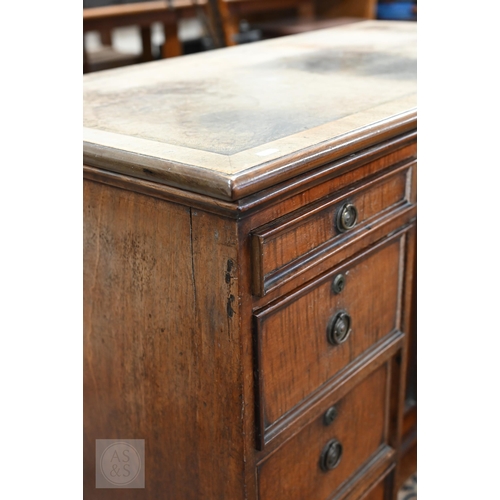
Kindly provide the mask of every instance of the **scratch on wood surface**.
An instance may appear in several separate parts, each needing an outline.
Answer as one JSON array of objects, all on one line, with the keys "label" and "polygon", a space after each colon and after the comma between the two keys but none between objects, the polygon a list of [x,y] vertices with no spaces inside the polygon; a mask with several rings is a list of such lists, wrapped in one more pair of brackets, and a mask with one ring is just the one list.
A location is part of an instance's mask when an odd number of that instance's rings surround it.
[{"label": "scratch on wood surface", "polygon": [[226,262],[225,281],[227,289],[226,293],[227,293],[226,309],[227,317],[227,332],[229,337],[231,341],[234,339],[232,335],[234,326],[232,324],[233,317],[237,311],[233,308],[236,298],[232,290],[234,285],[235,275],[234,275],[236,268],[235,262],[229,257]]},{"label": "scratch on wood surface", "polygon": [[235,312],[232,307],[232,303],[233,303],[235,299],[234,295],[230,294],[228,298],[227,305],[227,313],[230,318],[232,318]]},{"label": "scratch on wood surface", "polygon": [[190,207],[190,242],[191,264],[191,278],[193,287],[194,305],[194,310],[196,315],[197,303],[196,285],[195,276],[194,252],[193,235],[193,221],[192,219],[193,215],[193,211]]},{"label": "scratch on wood surface", "polygon": [[235,312],[232,305],[235,300],[235,296],[231,292],[231,287],[234,276],[233,274],[234,262],[232,259],[228,259],[227,262],[225,276],[225,282],[227,285],[227,314],[229,318],[232,318]]},{"label": "scratch on wood surface", "polygon": [[[104,194],[102,189],[98,189],[99,193],[97,201],[97,218],[94,229],[95,231],[95,259],[92,277],[92,282],[89,293],[84,298],[87,309],[87,315],[85,321],[88,332],[88,337],[86,342],[90,342],[90,338],[93,334],[93,302],[92,298],[96,296],[95,292],[98,276],[100,257],[100,249],[102,225],[103,203],[103,198]],[[88,352],[88,364],[86,369],[90,374],[92,381],[93,387],[96,388],[99,386],[93,369],[92,368],[93,354],[90,349]],[[91,225],[92,218],[89,216],[87,224]],[[90,183],[91,188],[98,185],[94,183]]]},{"label": "scratch on wood surface", "polygon": [[[94,292],[97,280],[98,274],[98,269],[100,258],[100,249],[101,237],[102,225],[103,201],[103,192],[100,188],[98,197],[96,210],[97,214],[97,219],[95,227],[95,259],[93,273],[92,272],[93,281],[90,290],[89,296],[94,298]],[[92,183],[92,186],[97,185],[98,184]],[[93,304],[90,304],[91,309]],[[91,311],[90,314],[91,317]]]}]

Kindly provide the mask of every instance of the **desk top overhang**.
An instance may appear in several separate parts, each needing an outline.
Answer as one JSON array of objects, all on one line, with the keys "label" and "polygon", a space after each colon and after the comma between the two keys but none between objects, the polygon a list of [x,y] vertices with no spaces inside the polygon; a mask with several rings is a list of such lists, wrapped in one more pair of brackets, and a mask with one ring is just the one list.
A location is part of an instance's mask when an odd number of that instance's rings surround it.
[{"label": "desk top overhang", "polygon": [[237,200],[326,163],[331,162],[416,128],[416,22],[366,21],[334,28],[91,74],[84,75],[84,164],[137,178],[148,180],[225,200]]}]

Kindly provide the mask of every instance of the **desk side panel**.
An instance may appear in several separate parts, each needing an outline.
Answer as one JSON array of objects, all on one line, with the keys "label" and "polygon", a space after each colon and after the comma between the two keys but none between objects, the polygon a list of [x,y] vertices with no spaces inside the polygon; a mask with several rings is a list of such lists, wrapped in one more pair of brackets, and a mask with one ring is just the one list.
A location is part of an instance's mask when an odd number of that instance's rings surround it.
[{"label": "desk side panel", "polygon": [[[236,227],[234,221],[183,206],[87,180],[84,184],[84,491],[86,499],[157,499],[244,498],[243,478],[244,470],[239,324],[239,304],[236,275],[237,263]],[[95,488],[96,466],[96,439],[145,439],[145,489],[99,489]]]}]

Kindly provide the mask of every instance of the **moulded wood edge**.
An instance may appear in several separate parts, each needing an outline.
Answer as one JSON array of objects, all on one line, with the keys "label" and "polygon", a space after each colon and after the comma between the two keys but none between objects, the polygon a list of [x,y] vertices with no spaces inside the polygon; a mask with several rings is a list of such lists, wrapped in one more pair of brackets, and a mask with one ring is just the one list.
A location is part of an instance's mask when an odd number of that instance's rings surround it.
[{"label": "moulded wood edge", "polygon": [[[411,131],[416,128],[416,109],[412,109],[382,121],[373,123],[349,133],[268,162],[255,165],[231,175],[211,169],[115,148],[87,141],[83,142],[83,156],[84,164],[128,175],[132,177],[149,180],[228,201],[235,201],[314,169],[321,166]],[[219,155],[221,161],[231,162],[230,156]]]}]

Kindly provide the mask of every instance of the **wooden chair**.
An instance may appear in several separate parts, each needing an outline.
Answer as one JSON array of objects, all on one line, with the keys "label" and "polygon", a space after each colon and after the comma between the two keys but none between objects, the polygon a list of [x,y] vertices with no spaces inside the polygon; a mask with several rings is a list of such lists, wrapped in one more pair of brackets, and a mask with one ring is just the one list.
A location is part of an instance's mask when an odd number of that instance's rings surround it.
[{"label": "wooden chair", "polygon": [[316,13],[319,18],[327,19],[343,17],[352,17],[366,19],[376,19],[377,0],[316,0]]},{"label": "wooden chair", "polygon": [[223,22],[225,35],[225,41],[228,46],[236,45],[237,34],[239,33],[240,24],[243,19],[247,19],[259,14],[294,10],[299,19],[311,21],[314,20],[315,9],[314,0],[218,0],[219,8]]},{"label": "wooden chair", "polygon": [[[151,61],[153,57],[151,41],[151,25],[158,22],[163,25],[165,40],[161,53],[163,58],[177,56],[182,54],[181,46],[177,33],[178,10],[185,8],[193,8],[190,0],[157,1],[106,6],[83,9],[83,32],[98,31],[101,35],[101,41],[104,46],[102,50],[92,53],[87,51],[84,44],[84,72],[106,69],[141,62]],[[140,27],[142,46],[142,53],[138,56],[121,53],[112,48],[111,33],[114,28],[136,25]]]},{"label": "wooden chair", "polygon": [[364,20],[362,18],[352,17],[338,17],[340,18],[326,19],[316,19],[311,21],[298,19],[294,20],[285,19],[272,22],[258,23],[254,26],[260,30],[263,38],[272,38],[302,33],[304,32],[336,27]]},{"label": "wooden chair", "polygon": [[[251,23],[254,27],[260,29],[265,39],[269,38],[336,26],[361,20],[375,18],[376,0],[218,0],[220,9],[224,23],[226,45],[235,45],[241,21],[247,19],[257,18],[257,22]],[[295,18],[278,18],[274,15],[272,20],[262,19],[267,14],[271,15],[279,11],[295,12]]]}]

